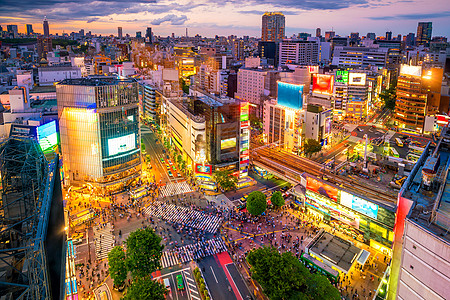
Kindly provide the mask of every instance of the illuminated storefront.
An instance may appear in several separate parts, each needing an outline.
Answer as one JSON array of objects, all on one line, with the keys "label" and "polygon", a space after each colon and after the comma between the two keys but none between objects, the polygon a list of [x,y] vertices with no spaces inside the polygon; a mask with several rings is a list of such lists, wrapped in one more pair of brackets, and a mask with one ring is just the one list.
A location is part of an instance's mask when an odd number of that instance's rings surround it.
[{"label": "illuminated storefront", "polygon": [[306,188],[305,199],[305,207],[312,212],[317,213],[322,216],[324,221],[340,229],[345,233],[362,242],[368,243],[372,247],[382,251],[390,252],[393,240],[393,234],[395,219],[395,213],[375,203],[330,184],[324,182],[305,173],[306,180],[302,181]]},{"label": "illuminated storefront", "polygon": [[249,118],[249,102],[245,102],[241,103],[240,116],[240,136],[239,159],[239,177],[240,179],[244,178],[248,176],[249,160],[249,144],[250,139]]}]

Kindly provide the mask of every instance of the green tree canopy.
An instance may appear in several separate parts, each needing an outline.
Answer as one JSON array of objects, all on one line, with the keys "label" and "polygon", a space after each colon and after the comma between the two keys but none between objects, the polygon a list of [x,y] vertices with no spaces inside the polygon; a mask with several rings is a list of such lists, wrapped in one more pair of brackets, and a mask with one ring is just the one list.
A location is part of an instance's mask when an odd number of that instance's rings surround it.
[{"label": "green tree canopy", "polygon": [[157,281],[152,280],[149,276],[145,277],[139,277],[135,279],[130,287],[128,288],[126,296],[123,298],[126,300],[165,300],[165,296],[168,292],[164,285]]},{"label": "green tree canopy", "polygon": [[246,207],[249,213],[256,216],[257,215],[261,215],[266,210],[267,206],[267,202],[266,195],[260,191],[252,191],[248,196],[247,200]]},{"label": "green tree canopy", "polygon": [[290,252],[280,254],[275,247],[264,247],[251,251],[247,256],[247,260],[251,266],[252,278],[256,280],[261,286],[268,297],[272,300],[292,299],[293,300],[317,300],[321,299],[336,300],[340,299],[339,291],[334,287],[330,283],[326,277],[319,274],[311,274],[307,268]]},{"label": "green tree canopy", "polygon": [[282,207],[285,203],[285,201],[281,192],[279,191],[277,191],[273,193],[271,197],[271,202],[274,207],[278,208]]},{"label": "green tree canopy", "polygon": [[392,111],[395,107],[396,101],[396,90],[397,82],[395,79],[390,85],[389,89],[383,89],[383,90],[380,94],[380,98],[383,100],[384,104],[385,107],[391,109]]},{"label": "green tree canopy", "polygon": [[160,260],[164,246],[160,244],[162,238],[156,234],[152,228],[148,227],[145,229],[139,229],[130,233],[130,234],[126,241],[127,251],[127,263],[128,269],[132,272],[133,276],[145,277],[155,271],[160,267]]},{"label": "green tree canopy", "polygon": [[306,155],[310,155],[320,151],[322,148],[322,146],[317,140],[313,139],[306,139],[304,145],[304,152]]},{"label": "green tree canopy", "polygon": [[273,247],[264,247],[251,251],[246,258],[251,266],[252,276],[261,286],[263,289],[265,294],[272,300],[290,299],[296,292],[306,293],[306,279],[310,273],[301,262],[289,252],[281,254]]},{"label": "green tree canopy", "polygon": [[115,246],[108,254],[108,266],[110,275],[113,280],[115,286],[122,286],[126,280],[128,271],[127,272],[126,260],[126,256],[124,251],[121,246]]},{"label": "green tree canopy", "polygon": [[217,183],[220,188],[224,191],[229,191],[235,189],[236,189],[238,180],[237,177],[232,175],[232,171],[228,170],[218,171],[217,169],[213,174],[214,179]]}]

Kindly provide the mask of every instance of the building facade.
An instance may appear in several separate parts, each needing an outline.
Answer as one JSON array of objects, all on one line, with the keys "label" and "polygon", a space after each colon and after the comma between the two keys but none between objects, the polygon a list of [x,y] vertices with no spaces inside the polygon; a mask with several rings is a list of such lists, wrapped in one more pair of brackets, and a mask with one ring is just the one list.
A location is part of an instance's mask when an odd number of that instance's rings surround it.
[{"label": "building facade", "polygon": [[431,40],[432,36],[432,22],[419,22],[418,25],[417,29],[416,44],[419,45],[423,45],[428,46]]},{"label": "building facade", "polygon": [[79,79],[67,79],[57,85],[58,119],[59,117],[61,147],[63,158],[64,182],[66,186],[88,183],[100,188],[113,190],[124,186],[140,175],[141,167],[141,161],[138,96],[139,90],[139,85],[135,80],[127,79],[120,80],[113,77],[98,76]]},{"label": "building facade", "polygon": [[315,41],[291,40],[282,40],[279,45],[279,65],[285,65],[290,63],[300,65],[317,65],[319,62],[319,43]]},{"label": "building facade", "polygon": [[285,16],[280,12],[266,12],[262,17],[262,41],[273,41],[277,42],[283,39],[285,35]]},{"label": "building facade", "polygon": [[356,69],[361,68],[376,67],[380,69],[386,67],[387,58],[388,52],[388,48],[364,47],[355,47],[339,46],[335,46],[333,54],[332,64],[341,68],[349,68]]}]

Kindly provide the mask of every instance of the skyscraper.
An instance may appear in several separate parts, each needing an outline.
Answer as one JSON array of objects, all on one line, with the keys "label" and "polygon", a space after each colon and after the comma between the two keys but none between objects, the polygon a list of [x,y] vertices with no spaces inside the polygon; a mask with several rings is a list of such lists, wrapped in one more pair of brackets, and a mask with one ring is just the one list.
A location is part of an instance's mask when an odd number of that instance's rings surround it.
[{"label": "skyscraper", "polygon": [[392,31],[387,31],[385,36],[386,40],[392,40]]},{"label": "skyscraper", "polygon": [[132,180],[140,175],[141,167],[141,159],[139,123],[139,84],[133,79],[117,79],[117,77],[96,76],[77,79],[67,79],[59,83],[56,87],[61,146],[64,165],[64,183],[69,185],[89,183],[100,188],[113,190],[125,186]]},{"label": "skyscraper", "polygon": [[237,60],[243,60],[244,58],[244,41],[241,39],[235,39],[233,43],[232,54],[234,59]]},{"label": "skyscraper", "polygon": [[33,31],[32,24],[26,24],[26,34],[29,35],[33,34]]},{"label": "skyscraper", "polygon": [[141,38],[142,36],[142,35],[141,31],[137,31],[139,32],[136,32],[136,38]]},{"label": "skyscraper", "polygon": [[334,36],[335,38],[335,32],[333,31],[326,31],[325,34],[325,40],[327,41],[331,40]]},{"label": "skyscraper", "polygon": [[417,29],[417,33],[416,44],[419,45],[423,45],[428,46],[432,36],[432,22],[419,22],[418,25]]},{"label": "skyscraper", "polygon": [[285,16],[280,12],[266,12],[262,17],[262,41],[273,41],[277,42],[283,39],[285,35]]},{"label": "skyscraper", "polygon": [[49,37],[50,33],[49,35],[49,24],[46,18],[47,17],[44,17],[43,26],[44,33],[44,37]]},{"label": "skyscraper", "polygon": [[316,28],[316,37],[321,37],[321,29],[320,28]]},{"label": "skyscraper", "polygon": [[18,26],[16,25],[7,25],[7,31],[10,36],[12,35],[13,38],[16,38],[18,35]]},{"label": "skyscraper", "polygon": [[145,39],[146,37],[146,42],[149,41],[147,42],[152,43],[153,39],[152,29],[151,27],[147,27],[146,32]]},{"label": "skyscraper", "polygon": [[414,46],[415,44],[415,34],[413,33],[409,33],[405,38],[405,42],[407,46]]},{"label": "skyscraper", "polygon": [[374,40],[376,39],[376,34],[374,33],[367,33],[367,39]]},{"label": "skyscraper", "polygon": [[123,35],[122,27],[118,27],[118,38],[121,39],[122,39]]}]

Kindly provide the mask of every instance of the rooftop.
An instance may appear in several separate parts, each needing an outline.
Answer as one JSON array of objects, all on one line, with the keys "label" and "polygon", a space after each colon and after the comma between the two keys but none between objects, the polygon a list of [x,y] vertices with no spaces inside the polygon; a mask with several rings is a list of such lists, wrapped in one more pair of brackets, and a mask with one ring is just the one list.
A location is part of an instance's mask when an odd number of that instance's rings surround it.
[{"label": "rooftop", "polygon": [[136,79],[130,78],[120,78],[116,76],[91,76],[87,77],[74,79],[65,79],[58,84],[63,85],[75,85],[92,86],[96,86],[117,85],[123,83],[130,83],[137,82]]},{"label": "rooftop", "polygon": [[442,131],[441,135],[436,145],[428,144],[402,188],[400,192],[402,197],[409,199],[413,201],[412,209],[409,211],[408,218],[416,223],[420,226],[450,242],[449,228],[450,230],[450,175],[449,171],[450,163],[450,127],[445,127]]}]

